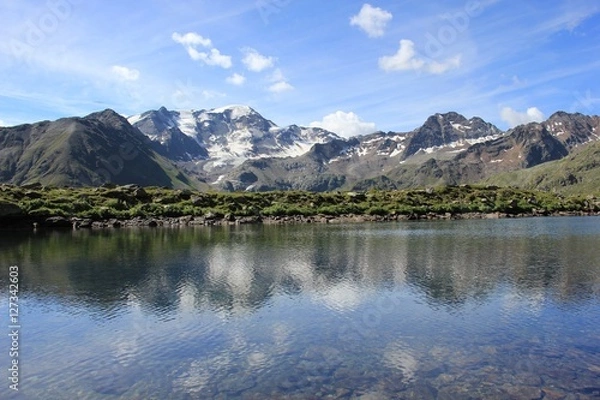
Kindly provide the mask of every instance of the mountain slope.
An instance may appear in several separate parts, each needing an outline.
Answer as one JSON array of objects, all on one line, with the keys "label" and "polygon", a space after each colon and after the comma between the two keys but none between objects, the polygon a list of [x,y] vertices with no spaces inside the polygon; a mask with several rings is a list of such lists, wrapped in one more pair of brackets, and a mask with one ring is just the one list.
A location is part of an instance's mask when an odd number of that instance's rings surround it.
[{"label": "mountain slope", "polygon": [[421,151],[430,154],[437,149],[448,147],[455,149],[462,149],[474,144],[483,142],[494,139],[500,136],[501,132],[497,127],[477,117],[472,118],[468,120],[463,116],[455,112],[450,112],[445,114],[436,114],[428,118],[424,125],[414,131],[407,142],[406,146],[406,150],[403,156],[405,160]]},{"label": "mountain slope", "polygon": [[542,164],[532,168],[494,175],[484,180],[485,183],[506,186],[514,186],[528,189],[532,188],[544,190],[552,190],[567,194],[600,194],[600,141],[588,145],[587,147],[560,160]]},{"label": "mountain slope", "polygon": [[[340,188],[371,187],[381,184],[389,188],[394,187],[415,186],[416,182],[408,183],[404,177],[409,175],[417,169],[413,166],[419,166],[433,158],[450,159],[470,145],[499,137],[502,131],[478,118],[467,119],[462,115],[452,112],[431,116],[423,126],[410,132],[378,132],[350,139],[339,139],[316,145],[306,154],[289,160],[265,159],[258,169],[254,163],[244,163],[221,177],[217,183],[220,188],[243,190],[289,189],[331,190]],[[250,184],[239,177],[250,172],[256,179]]]},{"label": "mountain slope", "polygon": [[119,184],[135,183],[146,186],[155,185],[174,187],[194,186],[199,184],[180,172],[166,159],[151,149],[149,140],[122,117],[110,109],[80,118],[66,118],[51,122],[44,122],[8,128],[0,128],[0,182],[18,184],[40,183],[46,185],[98,185],[108,182]]},{"label": "mountain slope", "polygon": [[[595,143],[600,142],[600,117],[557,112],[544,122],[522,125],[505,132],[477,117],[467,118],[455,112],[431,115],[421,127],[409,132],[381,132],[345,139],[325,130],[294,125],[280,128],[248,106],[229,106],[210,110],[186,111],[153,110],[125,119],[109,109],[83,118],[70,118],[0,129],[0,182],[23,184],[37,182],[56,185],[96,185],[106,182],[175,187],[193,186],[200,189],[264,191],[298,189],[314,191],[327,191],[340,189],[407,188],[446,184],[477,183],[500,174],[498,179],[513,179],[529,188],[547,188],[574,186],[587,182],[597,182],[590,172],[596,169],[597,153]],[[562,171],[572,170],[571,175],[549,169],[563,158]]]}]

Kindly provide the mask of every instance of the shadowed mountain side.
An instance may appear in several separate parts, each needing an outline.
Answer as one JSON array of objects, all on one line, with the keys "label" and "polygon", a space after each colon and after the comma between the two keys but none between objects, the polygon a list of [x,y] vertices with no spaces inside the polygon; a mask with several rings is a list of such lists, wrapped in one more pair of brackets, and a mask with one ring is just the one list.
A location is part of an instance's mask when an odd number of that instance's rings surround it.
[{"label": "shadowed mountain side", "polygon": [[486,183],[501,185],[510,185],[523,188],[534,188],[544,190],[553,190],[568,194],[591,194],[600,192],[600,142],[593,143],[579,151],[560,160],[547,163],[528,169],[494,175],[486,179]]},{"label": "shadowed mountain side", "polygon": [[110,109],[81,118],[66,118],[51,122],[45,122],[0,129],[0,182],[18,184],[40,183],[44,185],[95,186],[105,183],[124,184],[154,185],[172,187],[182,187],[199,186],[199,183],[179,171],[169,160],[158,154],[152,149],[150,140],[129,124],[125,119]]}]

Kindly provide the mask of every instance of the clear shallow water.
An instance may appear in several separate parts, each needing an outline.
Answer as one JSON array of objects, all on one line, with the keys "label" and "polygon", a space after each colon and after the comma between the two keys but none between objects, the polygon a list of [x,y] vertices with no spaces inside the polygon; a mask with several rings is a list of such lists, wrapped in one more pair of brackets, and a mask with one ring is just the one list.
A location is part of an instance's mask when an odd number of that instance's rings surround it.
[{"label": "clear shallow water", "polygon": [[[380,224],[223,227],[173,230],[165,229],[21,233],[0,233],[0,264],[5,272],[10,264],[20,266],[21,355],[21,390],[17,396],[5,384],[0,387],[0,398],[31,399],[272,399],[292,398],[377,399],[396,398],[435,399],[500,398],[599,398],[600,390],[600,219],[589,217],[478,221],[456,221]],[[0,299],[2,310],[8,310],[6,289]],[[1,348],[11,347],[7,337],[2,334]],[[8,367],[9,359],[3,349],[2,368]],[[0,279],[4,288],[9,275],[6,271]]]}]

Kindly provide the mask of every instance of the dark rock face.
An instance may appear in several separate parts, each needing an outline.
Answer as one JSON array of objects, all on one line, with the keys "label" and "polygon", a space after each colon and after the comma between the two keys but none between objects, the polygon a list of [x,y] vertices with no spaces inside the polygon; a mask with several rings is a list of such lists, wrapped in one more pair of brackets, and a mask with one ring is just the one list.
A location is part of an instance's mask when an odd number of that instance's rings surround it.
[{"label": "dark rock face", "polygon": [[524,146],[523,152],[525,156],[523,166],[527,168],[546,162],[561,159],[570,153],[568,151],[562,143],[558,141],[552,136],[545,131],[542,131],[535,141],[531,141]]},{"label": "dark rock face", "polygon": [[348,149],[359,144],[358,140],[354,139],[347,140],[340,139],[336,140],[332,140],[331,142],[322,144],[317,144],[313,146],[309,153],[310,157],[320,162],[326,162],[339,155]]},{"label": "dark rock face", "polygon": [[184,134],[178,128],[171,128],[163,133],[163,137],[164,141],[159,145],[158,143],[154,143],[154,147],[156,151],[172,160],[179,161],[189,161],[201,159],[207,159],[209,155],[207,150],[203,147],[199,145],[197,141]]},{"label": "dark rock face", "polygon": [[569,151],[578,146],[589,143],[591,141],[597,141],[600,137],[600,116],[588,116],[578,113],[568,113],[560,111],[555,113],[546,121],[542,123],[548,132],[563,144]]},{"label": "dark rock face", "polygon": [[250,172],[245,172],[240,175],[239,179],[243,185],[249,185],[254,183],[259,180],[258,179],[258,178],[254,173]]},{"label": "dark rock face", "polygon": [[0,217],[13,216],[23,215],[23,212],[19,206],[15,204],[8,202],[4,201],[0,201]]},{"label": "dark rock face", "polygon": [[463,116],[454,112],[443,114],[436,114],[428,118],[424,125],[413,132],[408,140],[403,158],[407,158],[415,154],[420,150],[447,145],[453,143],[463,141],[467,139],[477,139],[497,135],[501,133],[499,129],[479,118],[473,118],[468,120]]},{"label": "dark rock face", "polygon": [[568,149],[558,139],[548,132],[543,125],[536,123],[532,123],[519,126],[509,131],[507,135],[492,141],[473,145],[465,152],[458,155],[455,160],[459,162],[463,161],[488,164],[503,162],[505,166],[511,163],[512,167],[506,167],[511,169],[528,168],[546,162],[560,159],[569,154]]},{"label": "dark rock face", "polygon": [[196,159],[204,159],[208,158],[208,151],[203,147],[194,139],[186,135],[177,128],[173,113],[169,111],[163,106],[158,111],[150,111],[142,114],[142,119],[134,125],[137,128],[143,133],[148,132],[153,140],[153,147],[156,151],[172,160],[179,161],[190,161]]}]

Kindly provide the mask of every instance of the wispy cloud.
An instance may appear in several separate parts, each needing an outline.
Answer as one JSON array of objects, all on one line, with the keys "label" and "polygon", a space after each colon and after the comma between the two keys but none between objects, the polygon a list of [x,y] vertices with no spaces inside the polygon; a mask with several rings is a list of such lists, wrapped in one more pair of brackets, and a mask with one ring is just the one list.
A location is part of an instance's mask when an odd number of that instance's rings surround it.
[{"label": "wispy cloud", "polygon": [[118,65],[111,66],[112,73],[118,78],[125,81],[134,81],[138,80],[140,76],[140,72],[136,69],[132,69],[127,67]]},{"label": "wispy cloud", "polygon": [[577,4],[573,2],[569,2],[557,15],[541,23],[533,28],[533,32],[544,34],[550,34],[565,30],[572,32],[586,20],[592,17],[600,12],[600,6],[596,4]]},{"label": "wispy cloud", "polygon": [[417,55],[414,49],[414,42],[407,39],[400,40],[400,47],[396,54],[389,56],[384,56],[379,59],[379,65],[381,69],[387,72],[396,71],[419,71],[428,72],[432,74],[442,74],[450,70],[461,67],[461,56],[457,55],[441,62],[437,61],[427,61]]},{"label": "wispy cloud", "polygon": [[362,6],[362,7],[359,13],[350,18],[350,25],[359,27],[362,30],[370,37],[375,38],[384,36],[386,27],[393,17],[393,14],[378,7],[374,7],[367,3]]}]

